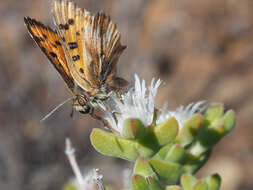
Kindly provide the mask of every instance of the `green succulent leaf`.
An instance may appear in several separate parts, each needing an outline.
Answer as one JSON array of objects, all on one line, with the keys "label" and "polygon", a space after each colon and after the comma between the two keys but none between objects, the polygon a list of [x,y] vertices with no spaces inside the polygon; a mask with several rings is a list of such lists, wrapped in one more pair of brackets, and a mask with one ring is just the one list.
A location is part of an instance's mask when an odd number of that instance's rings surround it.
[{"label": "green succulent leaf", "polygon": [[176,142],[177,142],[184,147],[190,144],[194,139],[197,135],[199,131],[202,126],[203,122],[203,116],[200,114],[195,114],[186,122],[184,124],[180,130],[180,131],[177,137],[176,138]]},{"label": "green succulent leaf", "polygon": [[223,121],[225,129],[225,134],[226,134],[231,131],[234,127],[236,122],[235,112],[232,110],[228,110],[230,111],[227,111],[223,117]]},{"label": "green succulent leaf", "polygon": [[149,190],[149,186],[145,178],[145,177],[142,176],[137,174],[135,174],[132,176],[131,183],[131,190]]},{"label": "green succulent leaf", "polygon": [[173,144],[172,143],[167,145],[166,145],[161,148],[157,153],[155,156],[157,158],[163,160],[165,160],[166,157],[171,148],[172,148]]},{"label": "green succulent leaf", "polygon": [[177,163],[182,163],[184,161],[185,157],[185,149],[183,148],[178,144],[174,144],[171,148],[167,153],[165,159],[167,161],[169,161]]},{"label": "green succulent leaf", "polygon": [[224,112],[224,108],[222,104],[217,104],[212,106],[211,106],[207,109],[205,114],[205,118],[210,121],[215,121],[215,120],[220,118],[223,114]]},{"label": "green succulent leaf", "polygon": [[[151,136],[146,135],[146,137],[141,139],[142,140],[133,140],[122,138],[111,133],[100,129],[94,128],[91,133],[90,137],[91,143],[96,150],[102,154],[109,156],[118,157],[127,160],[131,161],[135,161],[139,156],[148,157],[154,155],[157,149],[156,142],[155,138],[150,135]],[[150,139],[150,141],[147,140]],[[153,142],[152,140],[153,137]]]},{"label": "green succulent leaf", "polygon": [[168,184],[173,184],[177,183],[182,172],[182,166],[179,164],[167,161],[165,161],[158,159],[154,157],[150,159],[149,162],[152,166],[157,174],[161,177],[161,179],[165,180]]},{"label": "green succulent leaf", "polygon": [[194,185],[193,190],[208,190],[208,186],[206,182],[204,181],[200,181],[198,182]]},{"label": "green succulent leaf", "polygon": [[181,190],[183,189],[179,186],[175,185],[169,185],[171,186],[166,186],[165,190]]},{"label": "green succulent leaf", "polygon": [[208,190],[219,190],[221,185],[221,178],[218,174],[214,174],[214,175],[207,177],[205,180],[208,186]]},{"label": "green succulent leaf", "polygon": [[196,155],[189,153],[186,155],[185,161],[183,167],[183,169],[185,173],[189,173],[193,174],[199,170],[206,162],[209,158],[211,154],[212,150],[211,149],[209,150],[204,153],[200,155]]},{"label": "green succulent leaf", "polygon": [[145,133],[145,127],[141,121],[141,120],[134,118],[130,118],[125,120],[124,119],[123,125],[123,129],[122,136],[128,139],[134,139],[141,138]]},{"label": "green succulent leaf", "polygon": [[90,137],[91,143],[96,150],[102,154],[109,156],[112,156],[117,157],[131,161],[135,161],[138,158],[139,154],[136,148],[135,142],[133,141],[121,138],[118,137],[113,134],[100,129],[94,128],[91,133]]},{"label": "green succulent leaf", "polygon": [[181,186],[182,186],[184,190],[192,190],[194,186],[197,182],[197,179],[192,175],[188,174],[184,174],[181,176],[180,183],[181,181]]},{"label": "green succulent leaf", "polygon": [[[191,153],[196,154],[194,155],[199,155],[211,148],[216,144],[220,141],[219,140],[232,130],[235,124],[235,115],[234,111],[230,110],[223,115],[220,114],[223,113],[223,109],[219,107],[215,107],[215,109],[209,108],[212,109],[208,112],[210,113],[205,115],[204,125],[201,129],[198,135],[197,139],[195,143],[191,148]],[[211,111],[215,112],[213,114]],[[212,119],[214,120],[210,120],[210,118]],[[211,115],[210,112],[212,113]]]},{"label": "green succulent leaf", "polygon": [[162,146],[171,143],[176,137],[178,133],[178,123],[177,121],[173,116],[166,121],[157,126],[154,127],[154,133],[160,146]]},{"label": "green succulent leaf", "polygon": [[146,159],[142,157],[140,157],[136,160],[133,173],[136,174],[138,174],[144,176],[144,177],[151,176],[154,172],[152,168]]},{"label": "green succulent leaf", "polygon": [[156,138],[154,134],[154,132],[152,128],[147,128],[145,135],[140,139],[138,139],[134,142],[136,142],[136,148],[140,156],[147,158],[151,157],[152,156],[158,151],[160,147],[159,146]]},{"label": "green succulent leaf", "polygon": [[149,185],[149,189],[152,190],[163,190],[164,189],[161,185],[158,180],[155,179],[150,176],[146,178]]}]

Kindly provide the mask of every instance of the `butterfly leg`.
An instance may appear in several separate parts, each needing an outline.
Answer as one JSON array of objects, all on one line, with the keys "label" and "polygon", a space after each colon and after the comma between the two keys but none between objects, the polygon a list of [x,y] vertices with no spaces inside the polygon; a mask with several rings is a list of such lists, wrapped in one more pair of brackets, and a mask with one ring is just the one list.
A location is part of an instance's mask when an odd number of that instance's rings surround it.
[{"label": "butterfly leg", "polygon": [[113,129],[107,121],[100,116],[94,113],[94,109],[92,109],[92,111],[90,113],[91,117],[92,117],[97,120],[98,120],[103,123],[104,127],[112,131],[112,132],[119,133],[117,131]]}]

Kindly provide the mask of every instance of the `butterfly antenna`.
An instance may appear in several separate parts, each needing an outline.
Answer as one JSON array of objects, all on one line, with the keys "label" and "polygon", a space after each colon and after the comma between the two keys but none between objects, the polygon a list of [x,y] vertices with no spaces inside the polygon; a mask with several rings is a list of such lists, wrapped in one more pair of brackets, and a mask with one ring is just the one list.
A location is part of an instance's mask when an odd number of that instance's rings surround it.
[{"label": "butterfly antenna", "polygon": [[56,111],[62,106],[71,100],[73,100],[73,97],[69,98],[64,101],[57,106],[45,116],[39,121],[42,122],[43,122],[47,119]]}]

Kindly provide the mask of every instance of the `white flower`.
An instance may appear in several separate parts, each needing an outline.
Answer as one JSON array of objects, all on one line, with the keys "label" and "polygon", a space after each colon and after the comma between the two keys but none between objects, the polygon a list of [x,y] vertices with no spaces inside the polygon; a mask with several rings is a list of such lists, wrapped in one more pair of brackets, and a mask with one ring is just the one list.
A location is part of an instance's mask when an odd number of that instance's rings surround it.
[{"label": "white flower", "polygon": [[155,79],[153,78],[150,85],[147,90],[145,83],[145,79],[141,81],[135,73],[135,82],[134,87],[124,94],[119,98],[114,94],[111,95],[110,104],[112,107],[111,109],[114,113],[109,112],[105,112],[104,119],[109,122],[109,123],[112,128],[120,133],[122,132],[123,122],[125,119],[132,118],[137,118],[141,120],[145,126],[150,125],[153,119],[154,112],[155,106],[155,97],[157,93],[158,89],[162,82],[159,78],[155,83]]},{"label": "white flower", "polygon": [[[104,111],[104,118],[109,124],[112,129],[122,134],[123,124],[124,120],[130,118],[137,118],[141,120],[144,126],[148,126],[152,123],[154,115],[154,111],[156,107],[155,102],[155,98],[157,94],[159,86],[160,86],[162,82],[159,78],[156,82],[154,78],[153,78],[149,87],[147,88],[145,84],[145,80],[141,81],[135,73],[135,82],[134,87],[124,94],[119,97],[115,94],[112,94],[108,103],[111,111]],[[157,125],[165,121],[171,117],[175,117],[178,122],[180,129],[186,121],[190,119],[194,114],[198,113],[202,113],[208,106],[204,105],[205,101],[199,101],[195,103],[191,103],[185,107],[180,105],[175,111],[169,111],[166,103],[161,110],[157,120]]]},{"label": "white flower", "polygon": [[179,126],[179,129],[182,128],[183,124],[188,120],[195,114],[198,113],[202,113],[207,107],[208,106],[204,105],[205,101],[199,101],[197,102],[188,104],[185,108],[184,106],[180,106],[174,111],[169,111],[167,107],[167,104],[164,105],[162,109],[159,117],[157,121],[157,125],[158,124],[162,123],[171,117],[175,117],[178,122]]},{"label": "white flower", "polygon": [[102,175],[98,173],[99,169],[93,169],[89,171],[86,175],[83,180],[83,186],[85,190],[93,189],[94,185],[97,185],[98,186],[98,190],[104,190],[103,184],[102,181],[103,176]]},{"label": "white flower", "polygon": [[74,153],[75,152],[74,148],[72,148],[70,140],[67,137],[66,142],[66,147],[65,154],[66,154],[68,158],[74,173],[76,177],[73,181],[72,184],[76,186],[78,190],[89,190],[94,189],[94,185],[95,186],[99,187],[96,189],[100,190],[104,190],[104,188],[102,180],[103,176],[99,174],[98,173],[98,169],[93,169],[88,172],[85,176],[84,178],[83,175],[82,175],[79,167],[76,161]]}]

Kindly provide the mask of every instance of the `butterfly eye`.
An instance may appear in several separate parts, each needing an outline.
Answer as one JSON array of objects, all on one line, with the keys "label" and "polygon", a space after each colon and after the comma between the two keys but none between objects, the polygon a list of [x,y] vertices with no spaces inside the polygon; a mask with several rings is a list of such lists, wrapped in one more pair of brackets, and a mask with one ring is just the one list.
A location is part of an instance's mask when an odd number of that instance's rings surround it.
[{"label": "butterfly eye", "polygon": [[79,105],[84,106],[82,107],[87,106],[85,97],[81,96],[78,96],[77,98]]}]

